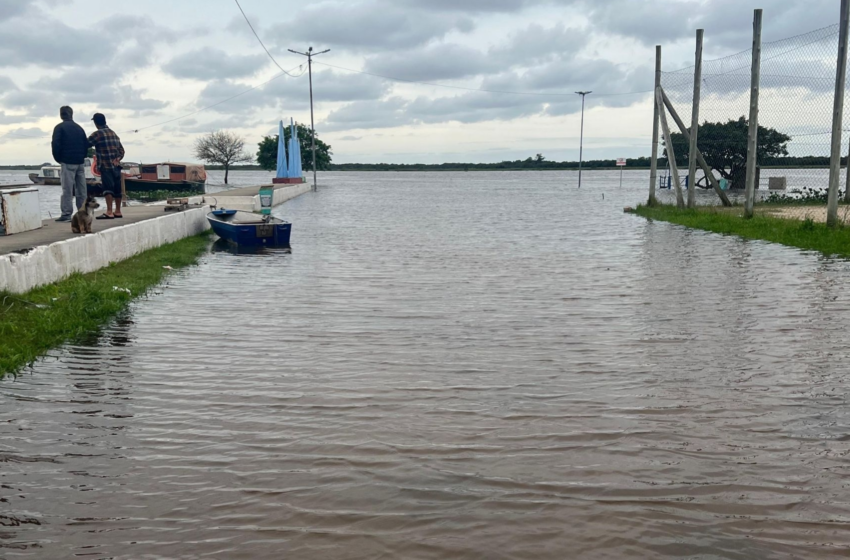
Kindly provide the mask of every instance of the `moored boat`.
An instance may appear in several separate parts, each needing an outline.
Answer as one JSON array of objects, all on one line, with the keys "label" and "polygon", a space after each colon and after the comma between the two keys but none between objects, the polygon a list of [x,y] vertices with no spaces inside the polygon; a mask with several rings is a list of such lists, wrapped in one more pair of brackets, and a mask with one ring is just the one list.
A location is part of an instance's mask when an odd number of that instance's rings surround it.
[{"label": "moored boat", "polygon": [[125,188],[127,193],[146,193],[162,191],[183,195],[192,194],[205,194],[206,173],[203,165],[195,164],[169,162],[157,164],[144,164],[140,166],[140,176],[136,178],[125,177]]},{"label": "moored boat", "polygon": [[[57,165],[46,165],[41,168],[40,173],[32,173],[28,175],[33,184],[49,186],[61,186],[61,166]],[[96,167],[96,158],[86,158],[84,163],[87,188],[87,194],[93,196],[103,196],[100,174]],[[121,173],[127,178],[134,178],[139,176],[139,168],[134,164],[126,164]]]},{"label": "moored boat", "polygon": [[260,247],[285,247],[290,246],[291,224],[278,218],[241,211],[224,209],[209,211],[207,218],[214,232],[220,237],[238,245]]}]

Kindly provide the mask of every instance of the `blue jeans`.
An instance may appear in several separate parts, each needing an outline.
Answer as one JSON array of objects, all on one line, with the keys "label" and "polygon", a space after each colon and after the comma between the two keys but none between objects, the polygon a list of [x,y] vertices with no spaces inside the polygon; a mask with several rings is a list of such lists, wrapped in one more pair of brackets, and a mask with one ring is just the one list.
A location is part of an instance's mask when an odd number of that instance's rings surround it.
[{"label": "blue jeans", "polygon": [[[70,217],[75,211],[83,206],[87,197],[87,188],[85,174],[85,164],[63,164],[61,166],[60,178],[61,176],[62,193],[60,206],[61,210],[61,216],[66,217]],[[72,198],[75,199],[76,207],[72,206]]]}]

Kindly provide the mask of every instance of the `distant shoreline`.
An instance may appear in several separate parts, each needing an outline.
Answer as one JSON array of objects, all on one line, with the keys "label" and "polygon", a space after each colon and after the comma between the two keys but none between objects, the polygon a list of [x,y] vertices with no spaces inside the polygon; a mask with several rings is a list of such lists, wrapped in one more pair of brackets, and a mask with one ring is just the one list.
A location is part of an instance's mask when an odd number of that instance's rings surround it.
[{"label": "distant shoreline", "polygon": [[[441,168],[437,166],[395,165],[386,167],[377,165],[373,167],[359,164],[339,164],[321,172],[434,172],[438,173],[453,172],[518,171],[538,172],[547,171],[578,171],[578,167],[550,167],[540,168],[518,167],[479,167],[479,163],[467,168],[452,167],[448,168]],[[650,170],[649,166],[630,166],[622,167],[610,166],[591,166],[583,168],[583,171],[614,171],[622,169],[627,170]],[[761,166],[761,169],[828,169],[829,165],[776,165],[774,166]],[[42,165],[16,165],[10,166],[0,165],[0,171],[37,171],[41,169]],[[237,166],[229,168],[231,172],[238,171],[268,171],[256,166]],[[208,171],[224,171],[223,166],[205,166]],[[349,165],[357,166],[349,169]],[[665,169],[660,166],[658,170]]]}]

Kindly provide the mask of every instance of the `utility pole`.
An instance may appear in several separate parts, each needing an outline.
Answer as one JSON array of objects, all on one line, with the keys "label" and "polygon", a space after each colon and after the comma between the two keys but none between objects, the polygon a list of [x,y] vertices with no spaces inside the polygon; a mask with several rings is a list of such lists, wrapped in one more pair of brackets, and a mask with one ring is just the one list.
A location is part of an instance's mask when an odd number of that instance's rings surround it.
[{"label": "utility pole", "polygon": [[[839,45],[837,63],[837,73],[835,86],[834,109],[832,128],[830,174],[829,173],[828,194],[827,225],[831,227],[838,225],[838,194],[840,178],[840,169],[842,130],[847,60],[848,60],[848,28],[850,28],[850,0],[842,0],[840,7],[840,18]],[[845,184],[845,189],[849,188]]]},{"label": "utility pole", "polygon": [[575,93],[582,96],[581,128],[580,139],[580,158],[579,167],[578,188],[581,188],[582,169],[583,159],[583,130],[584,118],[585,100],[585,96],[592,93],[592,91],[580,91]]},{"label": "utility pole", "polygon": [[696,46],[692,111],[692,120],[690,132],[689,159],[689,166],[687,204],[687,208],[694,208],[696,204],[695,200],[697,183],[696,179],[697,167],[697,160],[699,121],[700,102],[701,96],[702,66],[704,33],[703,28],[696,31]]},{"label": "utility pole", "polygon": [[311,45],[306,52],[301,52],[290,49],[288,51],[308,58],[309,87],[310,93],[311,130],[311,140],[312,162],[313,174],[314,178],[313,185],[313,191],[317,191],[317,176],[316,153],[315,130],[314,117],[313,98],[312,75],[312,57],[327,53],[330,49],[319,52],[313,52],[313,48]]},{"label": "utility pole", "polygon": [[[656,193],[657,169],[658,157],[659,135],[659,106],[655,99],[655,95],[653,95],[653,129],[651,157],[650,184],[648,205],[653,206],[657,204]],[[655,86],[654,91],[657,91],[661,86],[661,63],[662,49],[661,45],[656,45],[655,75]]]},{"label": "utility pole", "polygon": [[763,13],[761,9],[756,9],[754,13],[751,79],[749,123],[747,146],[747,158],[745,192],[745,206],[744,217],[750,219],[754,214],[754,193],[756,185],[756,168],[758,164],[757,152],[760,79],[762,37],[762,17]]}]

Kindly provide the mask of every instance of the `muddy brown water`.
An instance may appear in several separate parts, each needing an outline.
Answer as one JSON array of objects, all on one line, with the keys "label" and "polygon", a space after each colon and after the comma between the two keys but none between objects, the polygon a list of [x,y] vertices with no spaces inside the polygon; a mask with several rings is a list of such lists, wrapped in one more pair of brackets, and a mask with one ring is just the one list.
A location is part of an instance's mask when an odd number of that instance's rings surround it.
[{"label": "muddy brown water", "polygon": [[0,559],[485,558],[489,559],[598,558],[846,558],[850,549],[850,320],[849,263],[771,244],[714,235],[624,215],[621,208],[644,198],[643,173],[632,173],[621,191],[618,172],[586,174],[585,189],[574,189],[574,175],[561,173],[326,174],[323,187],[276,210],[294,223],[292,251],[241,255],[216,245],[199,266],[180,272],[96,337],[57,349],[18,378],[0,381]]}]

